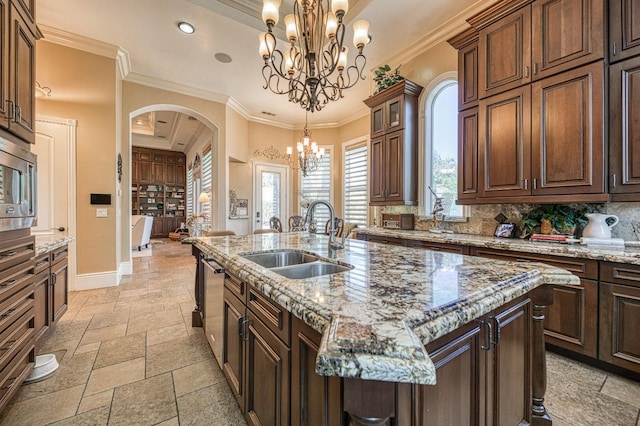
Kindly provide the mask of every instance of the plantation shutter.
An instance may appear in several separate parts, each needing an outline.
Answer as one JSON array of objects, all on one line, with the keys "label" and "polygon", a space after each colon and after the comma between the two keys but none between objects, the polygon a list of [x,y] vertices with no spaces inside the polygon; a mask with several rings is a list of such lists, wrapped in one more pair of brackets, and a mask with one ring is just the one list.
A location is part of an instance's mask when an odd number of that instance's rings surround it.
[{"label": "plantation shutter", "polygon": [[368,226],[368,168],[367,143],[365,142],[346,147],[344,161],[345,165],[344,192],[344,216],[345,223],[353,223],[362,226]]},{"label": "plantation shutter", "polygon": [[[331,162],[332,154],[330,149],[325,148],[325,154],[320,163],[317,170],[310,172],[308,177],[302,177],[301,184],[301,195],[304,200],[309,201],[322,200],[331,201]],[[318,232],[324,232],[325,223],[329,218],[329,214],[328,209],[324,206],[319,206],[315,208],[314,217],[316,220]],[[306,208],[302,208],[302,216],[306,215]]]}]

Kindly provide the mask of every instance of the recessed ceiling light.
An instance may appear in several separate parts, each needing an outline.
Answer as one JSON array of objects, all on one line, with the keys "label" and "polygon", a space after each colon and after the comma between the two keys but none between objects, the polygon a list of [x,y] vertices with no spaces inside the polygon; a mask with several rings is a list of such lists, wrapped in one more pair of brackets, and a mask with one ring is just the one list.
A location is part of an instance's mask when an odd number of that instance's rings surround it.
[{"label": "recessed ceiling light", "polygon": [[145,123],[141,120],[136,120],[135,123],[139,125],[143,125]]},{"label": "recessed ceiling light", "polygon": [[157,120],[157,122],[163,124],[167,124],[167,121],[163,120]]},{"label": "recessed ceiling light", "polygon": [[214,56],[219,62],[224,63],[228,63],[232,62],[232,59],[228,54],[220,52],[221,53],[216,53]]},{"label": "recessed ceiling light", "polygon": [[182,21],[177,24],[177,25],[179,29],[183,32],[187,34],[193,34],[195,31],[195,27],[191,24],[187,22]]},{"label": "recessed ceiling light", "polygon": [[265,115],[271,116],[274,117],[276,116],[276,114],[271,112],[265,111],[260,112]]}]

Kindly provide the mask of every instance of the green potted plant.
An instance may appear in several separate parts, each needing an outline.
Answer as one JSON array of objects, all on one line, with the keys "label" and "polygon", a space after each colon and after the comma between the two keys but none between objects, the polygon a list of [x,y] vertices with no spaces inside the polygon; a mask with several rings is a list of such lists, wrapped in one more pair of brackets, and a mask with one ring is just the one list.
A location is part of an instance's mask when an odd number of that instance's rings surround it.
[{"label": "green potted plant", "polygon": [[399,74],[400,65],[392,71],[391,67],[387,64],[384,65],[375,70],[375,76],[373,80],[376,84],[376,89],[374,95],[381,92],[386,89],[404,80],[404,77]]},{"label": "green potted plant", "polygon": [[575,231],[578,226],[585,226],[587,222],[586,213],[585,209],[577,209],[566,205],[551,204],[540,206],[523,215],[522,219],[520,223],[521,237],[524,238],[532,233],[541,226],[544,220],[548,220],[551,224],[553,233],[557,234],[574,235]]}]

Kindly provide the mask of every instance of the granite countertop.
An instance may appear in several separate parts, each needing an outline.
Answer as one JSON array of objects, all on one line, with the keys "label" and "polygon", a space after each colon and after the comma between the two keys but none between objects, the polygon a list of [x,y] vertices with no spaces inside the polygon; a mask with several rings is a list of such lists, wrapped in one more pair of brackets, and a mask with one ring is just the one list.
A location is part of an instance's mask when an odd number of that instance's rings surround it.
[{"label": "granite countertop", "polygon": [[[271,298],[323,335],[315,369],[321,375],[424,384],[435,384],[435,368],[424,345],[497,308],[544,283],[578,284],[578,278],[563,270],[536,263],[521,264],[347,239],[346,248],[332,258],[328,257],[326,236],[297,232],[226,237],[204,237],[192,239],[193,243],[232,273]],[[331,262],[353,265],[352,271],[307,279],[289,279],[237,255],[279,249],[296,249],[314,253]]]},{"label": "granite countertop", "polygon": [[589,259],[640,265],[640,246],[629,247],[593,246],[589,245],[537,242],[533,242],[528,240],[500,238],[489,236],[466,234],[435,233],[427,231],[405,230],[396,230],[380,228],[355,228],[354,232],[365,234],[431,242],[472,246],[524,252],[540,254]]},{"label": "granite countertop", "polygon": [[52,251],[69,243],[76,240],[72,237],[64,235],[45,235],[47,236],[36,235],[35,245],[36,247],[36,256]]}]

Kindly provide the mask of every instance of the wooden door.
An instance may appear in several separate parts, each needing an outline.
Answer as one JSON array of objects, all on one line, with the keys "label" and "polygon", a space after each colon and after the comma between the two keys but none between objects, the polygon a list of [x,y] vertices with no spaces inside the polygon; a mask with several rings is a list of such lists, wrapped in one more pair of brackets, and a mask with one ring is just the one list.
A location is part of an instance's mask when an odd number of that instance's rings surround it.
[{"label": "wooden door", "polygon": [[481,196],[490,197],[523,196],[530,195],[529,181],[531,172],[530,153],[531,149],[530,118],[530,102],[531,92],[528,85],[480,101],[479,116],[479,134],[478,138],[479,150],[479,160],[478,177],[483,180],[478,183]]},{"label": "wooden door", "polygon": [[164,220],[164,233],[165,235],[169,235],[169,233],[174,232],[178,227],[178,219],[175,217],[165,217]]},{"label": "wooden door", "polygon": [[168,185],[173,185],[177,183],[176,166],[175,164],[169,164],[169,163],[164,165],[164,183]]},{"label": "wooden door", "polygon": [[383,103],[371,109],[371,138],[377,137],[383,135],[385,132],[385,118],[384,116],[385,104]]},{"label": "wooden door", "polygon": [[385,156],[384,146],[385,144],[385,136],[371,140],[371,152],[370,157],[371,161],[370,174],[370,204],[383,203],[385,200],[384,192],[385,186],[385,181],[384,170],[388,160]]},{"label": "wooden door", "polygon": [[35,38],[17,9],[12,5],[10,17],[11,21],[11,56],[9,68],[10,72],[10,80],[9,87],[11,91],[8,98],[13,101],[15,110],[13,121],[10,125],[10,131],[31,144],[35,142],[35,54]]},{"label": "wooden door", "polygon": [[487,397],[487,425],[509,425],[530,424],[531,414],[531,323],[530,300],[526,298],[517,302],[512,303],[490,318],[494,323],[493,330],[493,362],[488,362],[487,375],[488,386]]},{"label": "wooden door", "polygon": [[477,106],[478,100],[478,42],[476,38],[475,42],[458,50],[459,83],[458,81],[458,102],[459,110],[463,110],[472,107]]},{"label": "wooden door", "polygon": [[321,376],[315,373],[315,364],[322,335],[295,317],[292,321],[291,402],[291,425],[319,426],[332,425],[339,426],[346,425],[347,421],[342,411],[342,390],[340,378],[336,377]]},{"label": "wooden door", "polygon": [[606,362],[635,372],[640,374],[640,335],[638,331],[640,327],[640,287],[636,287],[600,282],[600,295],[599,358]]},{"label": "wooden door", "polygon": [[132,161],[131,168],[131,182],[135,184],[139,182],[138,162],[139,161]]},{"label": "wooden door", "polygon": [[609,58],[612,63],[640,54],[640,8],[638,7],[637,0],[609,0]]},{"label": "wooden door", "polygon": [[9,50],[9,40],[11,32],[9,22],[9,17],[8,0],[0,0],[0,128],[8,129],[9,125],[10,113],[9,102],[5,102],[9,99]]},{"label": "wooden door", "polygon": [[178,185],[185,185],[186,181],[186,166],[184,165],[180,165],[180,164],[176,166],[176,182],[174,182]]},{"label": "wooden door", "polygon": [[404,140],[403,131],[401,130],[385,135],[385,154],[383,164],[385,179],[385,201],[388,203],[398,202],[400,203],[404,202],[404,163],[405,159],[404,154]]},{"label": "wooden door", "polygon": [[[609,108],[609,154],[610,168],[609,189],[611,194],[627,194],[640,193],[640,123],[637,119],[640,115],[640,56],[617,63],[611,66],[609,71],[610,85]],[[640,199],[640,195],[635,195],[635,200]]]},{"label": "wooden door", "polygon": [[160,184],[164,184],[164,175],[165,163],[153,162],[152,165],[152,181],[155,183]]},{"label": "wooden door", "polygon": [[152,167],[152,163],[149,161],[145,161],[141,160],[138,164],[138,172],[139,182],[148,184],[149,183],[153,183]]},{"label": "wooden door", "polygon": [[289,348],[272,333],[256,316],[249,312],[248,316],[250,321],[245,329],[246,337],[246,402],[246,417],[250,425],[260,426],[264,425],[285,426],[289,425],[289,383],[290,361]]},{"label": "wooden door", "polygon": [[485,417],[486,405],[484,393],[486,379],[484,367],[488,351],[481,348],[488,348],[490,344],[487,337],[489,325],[481,321],[474,321],[458,332],[454,332],[455,337],[446,336],[447,341],[437,340],[427,345],[427,350],[436,368],[437,384],[416,386],[417,402],[417,420],[415,424],[428,426],[451,425],[480,425]]},{"label": "wooden door", "polygon": [[458,199],[473,199],[478,197],[478,133],[479,129],[478,114],[479,109],[476,107],[459,113],[458,120],[458,156],[459,160],[458,169]]},{"label": "wooden door", "polygon": [[55,322],[66,312],[68,304],[67,296],[68,290],[68,260],[64,259],[51,267],[51,284],[53,288],[51,291],[52,301],[52,305],[51,310],[52,314],[51,321]]},{"label": "wooden door", "polygon": [[384,112],[385,122],[385,132],[387,133],[399,130],[404,128],[404,104],[405,96],[401,95],[386,101],[385,106]]},{"label": "wooden door", "polygon": [[242,412],[244,412],[245,402],[245,390],[244,359],[245,347],[242,332],[242,324],[245,317],[245,306],[225,286],[224,290],[223,307],[223,322],[224,326],[223,337],[223,371],[232,392]]},{"label": "wooden door", "polygon": [[604,52],[604,30],[603,25],[604,9],[603,0],[539,0],[532,3],[532,68],[533,80],[538,79],[603,58]]},{"label": "wooden door", "polygon": [[570,194],[592,194],[605,192],[604,177],[605,166],[604,161],[604,69],[602,61],[532,83],[532,195]]},{"label": "wooden door", "polygon": [[531,59],[531,10],[528,5],[512,13],[483,29],[479,33],[479,66],[478,75],[480,83],[479,95],[481,99],[524,84],[531,81],[530,63]]}]

